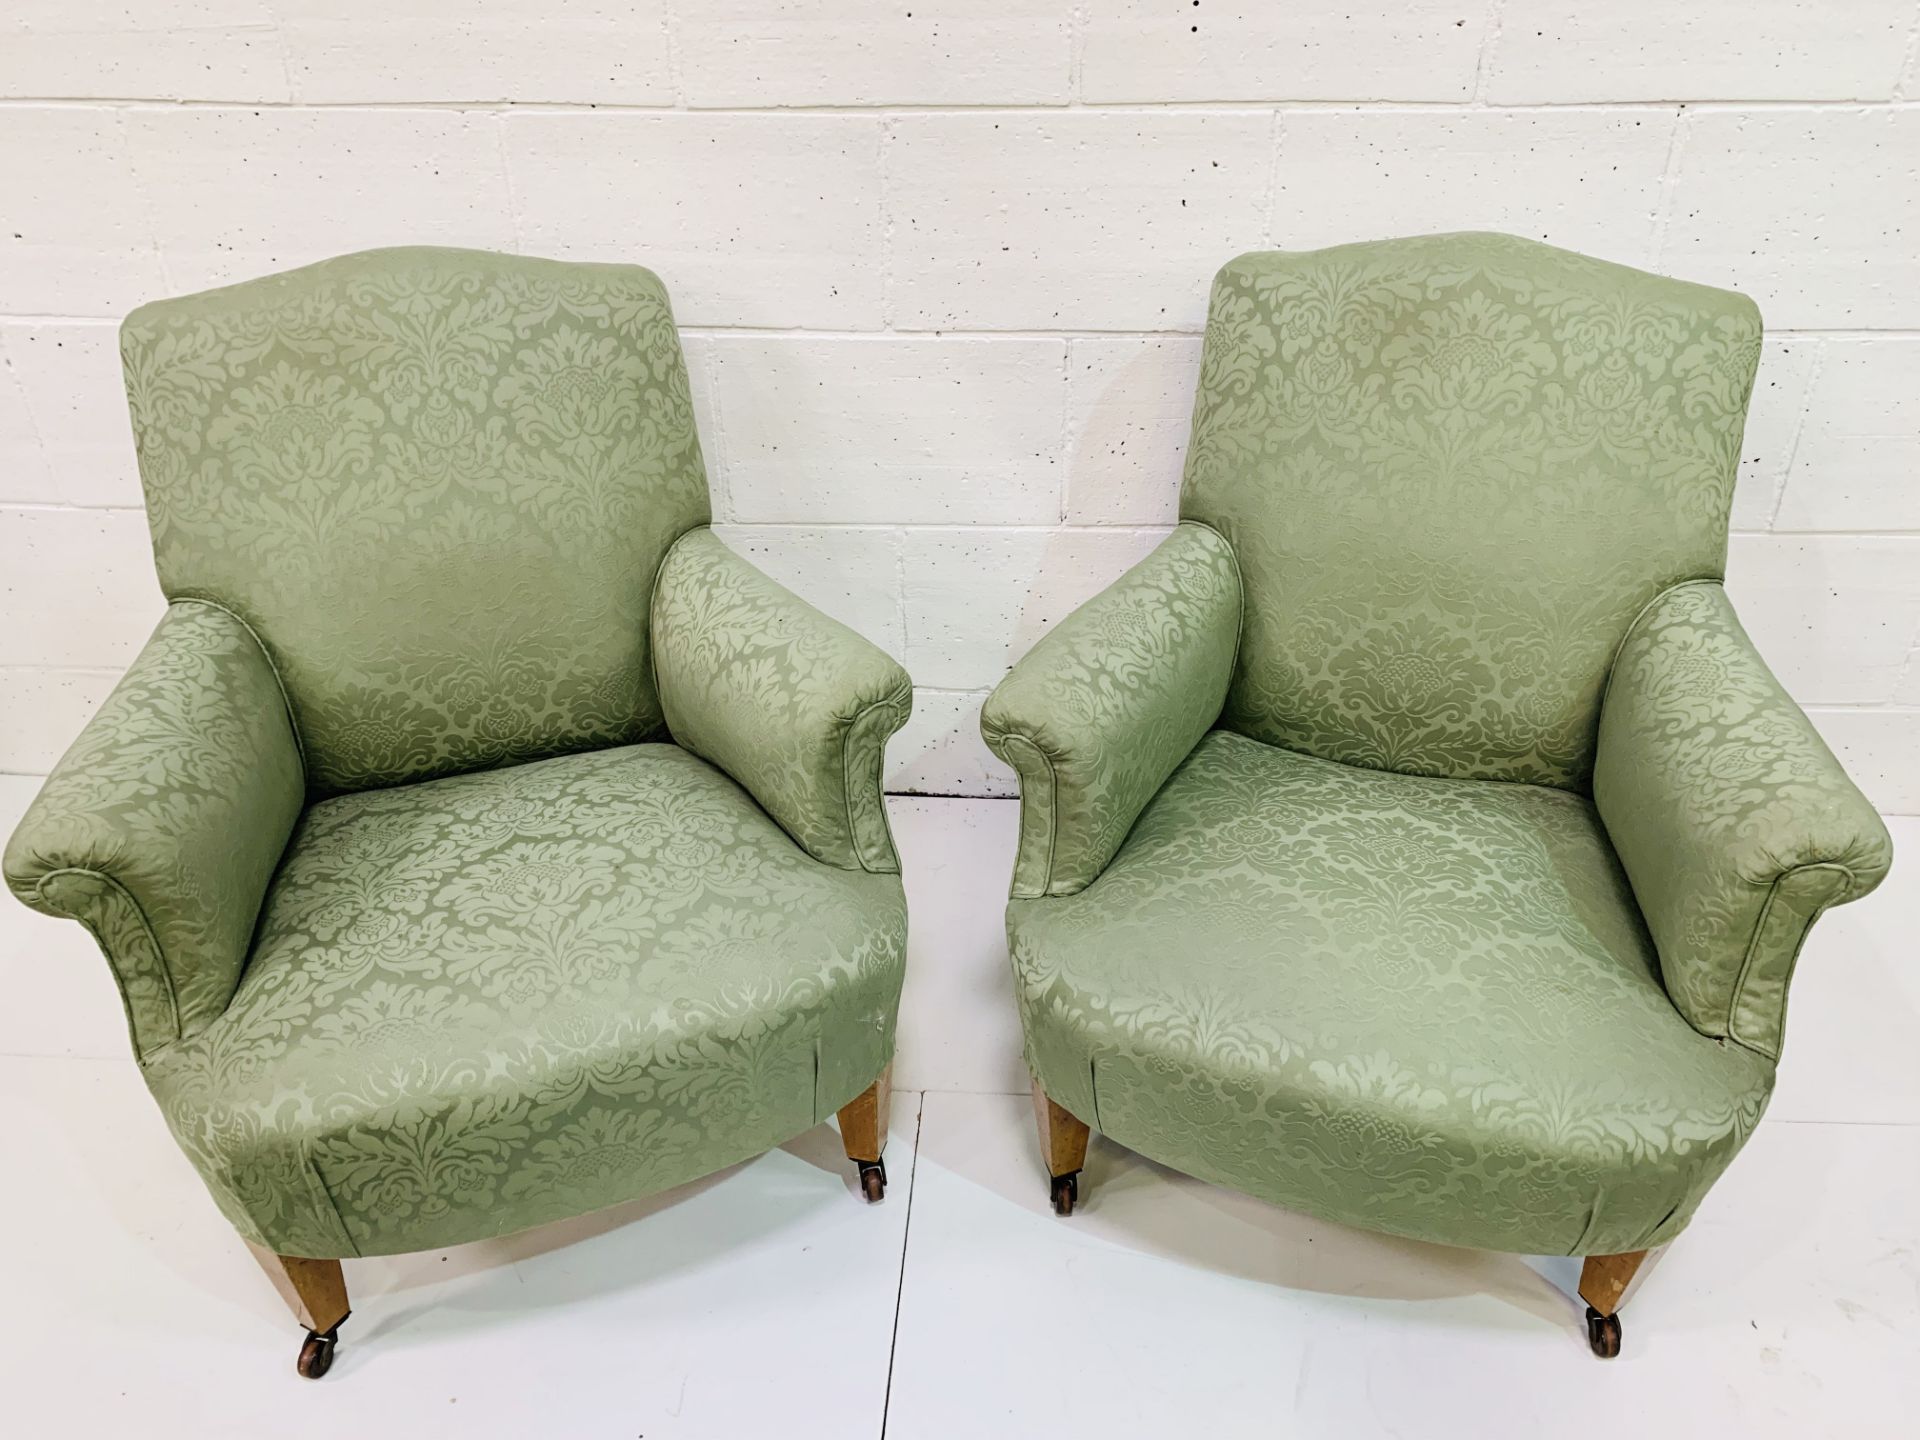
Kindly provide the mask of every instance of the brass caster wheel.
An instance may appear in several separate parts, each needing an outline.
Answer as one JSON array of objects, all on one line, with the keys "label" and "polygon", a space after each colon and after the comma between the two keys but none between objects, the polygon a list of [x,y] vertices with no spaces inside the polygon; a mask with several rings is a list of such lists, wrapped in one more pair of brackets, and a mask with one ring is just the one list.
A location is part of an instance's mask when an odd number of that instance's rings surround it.
[{"label": "brass caster wheel", "polygon": [[316,1380],[327,1374],[332,1364],[337,1346],[337,1326],[323,1334],[312,1331],[308,1331],[298,1356],[296,1367],[299,1374],[304,1378]]},{"label": "brass caster wheel", "polygon": [[1596,1356],[1603,1359],[1616,1358],[1620,1352],[1622,1335],[1621,1322],[1617,1314],[1603,1316],[1590,1305],[1586,1313],[1588,1338],[1591,1349]]},{"label": "brass caster wheel", "polygon": [[877,1203],[883,1199],[887,1181],[884,1160],[858,1162],[860,1186],[868,1203]]},{"label": "brass caster wheel", "polygon": [[1051,1196],[1052,1208],[1057,1216],[1066,1217],[1072,1215],[1077,1199],[1077,1171],[1051,1177]]}]

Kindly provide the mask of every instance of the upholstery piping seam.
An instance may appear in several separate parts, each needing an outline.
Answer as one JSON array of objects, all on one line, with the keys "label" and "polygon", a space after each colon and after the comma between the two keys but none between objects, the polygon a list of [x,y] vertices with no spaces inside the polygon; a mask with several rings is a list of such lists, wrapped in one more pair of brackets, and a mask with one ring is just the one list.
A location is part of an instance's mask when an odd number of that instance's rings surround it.
[{"label": "upholstery piping seam", "polygon": [[1178,524],[1191,524],[1214,534],[1225,548],[1235,575],[1237,596],[1236,631],[1232,657],[1229,662],[1228,689],[1230,693],[1240,653],[1247,607],[1245,581],[1234,544],[1224,533],[1207,521],[1182,517]]},{"label": "upholstery piping seam", "polygon": [[[1053,757],[1031,736],[1023,732],[1002,729],[999,734],[1002,746],[1021,744],[1033,752],[1044,763],[1047,772],[1049,796],[1049,813],[1044,817],[1047,830],[1046,852],[1039,889],[1034,896],[1019,896],[1015,890],[1015,898],[1046,898],[1051,891],[1058,826],[1059,790],[1058,774]],[[1027,786],[1022,780],[1022,807],[1027,805]],[[1019,865],[1016,857],[1014,880],[1017,887]]]},{"label": "upholstery piping seam", "polygon": [[1768,1055],[1764,1049],[1750,1044],[1736,1032],[1734,1018],[1738,1010],[1740,997],[1749,976],[1768,917],[1778,895],[1784,875],[1776,876],[1770,885],[1755,920],[1736,980],[1729,994],[1724,1028],[1727,1036],[1736,1043],[1767,1058],[1777,1060],[1777,1056]]},{"label": "upholstery piping seam", "polygon": [[1712,586],[1724,589],[1724,577],[1697,576],[1669,584],[1649,599],[1634,616],[1617,643],[1607,669],[1607,677],[1596,713],[1596,724],[1605,711],[1618,670],[1619,661],[1627,645],[1647,615],[1670,595],[1682,589],[1699,586]]},{"label": "upholstery piping seam", "polygon": [[[116,977],[129,1017],[129,1028],[136,1033],[136,1058],[144,1069],[149,1055],[158,1057],[181,1038],[183,1029],[174,979],[167,955],[144,909],[126,886],[115,877],[97,868],[81,866],[66,866],[42,874],[35,881],[34,900],[55,913],[77,920],[93,934]],[[112,951],[89,921],[77,912],[62,907],[44,895],[43,886],[47,880],[70,874],[91,877],[118,891],[132,908],[153,947],[165,980],[169,1008],[173,1017],[173,1034],[149,1051],[140,1047],[124,979]]]},{"label": "upholstery piping seam", "polygon": [[[1033,898],[1046,898],[1051,892],[1059,826],[1059,773],[1055,757],[1033,736],[1024,732],[1002,731],[1001,736],[1002,745],[1023,746],[1041,761],[1046,771],[1047,787],[1047,808],[1043,818],[1046,836],[1045,853],[1038,890]],[[1022,805],[1026,803],[1027,786],[1022,779]],[[1018,866],[1017,857],[1015,871],[1017,880]]]},{"label": "upholstery piping seam", "polygon": [[[85,929],[105,957],[116,982],[116,989],[120,998],[124,1017],[137,1065],[144,1071],[147,1052],[142,1040],[142,1029],[133,1004],[122,979],[119,967],[112,958],[110,949],[99,927],[90,918],[65,912]],[[167,984],[170,1009],[174,1016],[174,1033],[178,1032],[177,1005],[172,996],[170,975]],[[159,1042],[154,1049],[156,1054],[174,1042],[168,1040]],[[163,958],[160,968],[165,973],[167,969]]]},{"label": "upholstery piping seam", "polygon": [[1776,872],[1770,879],[1759,879],[1743,876],[1737,877],[1750,886],[1772,888],[1785,879],[1802,871],[1812,869],[1831,869],[1843,873],[1847,878],[1847,889],[1850,896],[1858,882],[1858,877],[1855,871],[1842,860],[1811,860],[1790,866]]},{"label": "upholstery piping seam", "polygon": [[1804,872],[1819,870],[1834,871],[1846,877],[1846,886],[1841,896],[1817,906],[1808,917],[1791,952],[1783,980],[1783,996],[1789,986],[1801,952],[1814,924],[1826,910],[1852,892],[1857,879],[1850,868],[1836,862],[1812,862],[1793,867],[1778,874],[1771,883],[1756,919],[1736,982],[1729,996],[1726,1023],[1727,1036],[1741,1046],[1777,1063],[1780,1054],[1737,1034],[1735,1018],[1739,1011],[1741,999],[1759,950],[1766,923],[1783,883]]},{"label": "upholstery piping seam", "polygon": [[[887,828],[889,848],[895,850],[894,860],[895,868],[891,870],[877,870],[869,864],[853,814],[852,795],[855,782],[852,739],[861,722],[871,713],[884,707],[897,707],[904,697],[910,704],[911,680],[905,686],[896,688],[887,695],[864,706],[848,719],[841,735],[843,795],[843,807],[850,846],[862,869],[868,873],[898,873],[898,858],[886,817],[884,795],[884,776],[881,777],[882,798],[880,804],[883,827]],[[884,769],[885,737],[880,741],[880,766]]]},{"label": "upholstery piping seam", "polygon": [[657,611],[656,606],[662,578],[669,560],[685,540],[697,531],[704,530],[711,531],[711,520],[690,526],[681,532],[668,544],[657,563],[647,597],[648,619],[648,645],[649,677],[656,701],[661,707],[661,723],[671,738],[672,728],[666,718],[665,693],[659,681],[658,664],[660,645],[654,633]]},{"label": "upholstery piping seam", "polygon": [[204,605],[228,616],[241,626],[253,640],[274,679],[282,699],[300,763],[303,794],[310,784],[307,749],[289,691],[278,665],[254,626],[242,616],[224,603],[206,596],[182,592],[179,596],[169,597],[169,605],[187,603]]}]

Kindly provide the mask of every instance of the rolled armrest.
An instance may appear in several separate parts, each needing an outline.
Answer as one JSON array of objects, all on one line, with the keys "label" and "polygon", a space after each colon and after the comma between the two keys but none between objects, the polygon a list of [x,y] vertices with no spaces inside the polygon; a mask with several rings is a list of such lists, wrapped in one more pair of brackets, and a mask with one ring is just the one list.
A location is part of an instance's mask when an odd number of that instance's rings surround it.
[{"label": "rolled armrest", "polygon": [[1887,873],[1893,853],[1885,825],[1756,652],[1719,584],[1699,581],[1671,589],[1653,601],[1631,629],[1615,662],[1602,709],[1594,778],[1594,800],[1657,947],[1665,985],[1677,1008],[1695,1028],[1777,1059],[1782,1041],[1789,979],[1806,934],[1823,909],[1868,894]]},{"label": "rolled armrest", "polygon": [[1184,522],[1153,553],[1055,627],[1007,675],[986,702],[981,719],[984,740],[1019,776],[1022,803],[1020,839],[1011,891],[1016,898],[1072,894],[1092,883],[1114,856],[1140,812],[1220,715],[1237,651],[1241,610],[1239,577],[1230,546],[1215,530]]},{"label": "rolled armrest", "polygon": [[250,629],[229,613],[203,601],[176,601],[128,671],[49,777],[6,846],[3,872],[13,894],[38,911],[78,919],[95,935],[120,984],[136,1052],[144,1059],[223,1014],[241,976],[267,886],[304,804],[304,773],[288,709],[271,663]]},{"label": "rolled armrest", "polygon": [[911,682],[905,671],[880,649],[781,587],[701,527],[680,538],[663,562],[653,604],[652,631],[657,683],[667,723],[676,743],[727,771],[810,855],[839,868],[895,873],[899,867],[885,813],[882,784],[885,743],[911,714]]}]

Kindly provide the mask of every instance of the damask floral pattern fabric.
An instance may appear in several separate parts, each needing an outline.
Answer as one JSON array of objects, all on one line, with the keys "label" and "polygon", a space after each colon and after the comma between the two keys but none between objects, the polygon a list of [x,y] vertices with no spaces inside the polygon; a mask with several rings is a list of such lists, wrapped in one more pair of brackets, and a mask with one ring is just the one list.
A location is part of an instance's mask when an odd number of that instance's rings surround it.
[{"label": "damask floral pattern fabric", "polygon": [[[295,1257],[373,1254],[454,1244],[613,1204],[747,1157],[808,1128],[870,1084],[892,1054],[906,918],[879,789],[883,743],[906,715],[907,678],[885,656],[732,557],[705,532],[708,502],[683,365],[664,289],[648,271],[441,250],[376,251],[140,310],[123,330],[129,388],[168,616],[28,812],[6,853],[7,881],[26,903],[86,922],[116,970],[149,1086],[224,1211],[249,1239]],[[610,744],[662,738],[668,718],[653,678],[657,635],[680,730],[752,788],[674,744]],[[654,615],[656,578],[678,541],[672,615]]]},{"label": "damask floral pattern fabric", "polygon": [[1021,832],[1013,885],[1015,896],[1070,894],[1087,886],[1112,857],[1140,811],[1219,714],[1235,652],[1242,603],[1238,575],[1225,540],[1204,525],[1183,524],[1147,558],[1046,635],[998,686],[981,712],[985,742],[1021,777]]},{"label": "damask floral pattern fabric", "polygon": [[686,1181],[774,1146],[826,1117],[868,1085],[889,1058],[904,959],[905,911],[899,878],[823,866],[804,853],[724,774],[673,745],[656,744],[603,750],[324,801],[307,811],[270,890],[248,971],[224,1016],[149,1064],[149,1082],[180,1141],[241,1233],[281,1253],[326,1257],[432,1248],[546,1223]]},{"label": "damask floral pattern fabric", "polygon": [[670,551],[659,580],[652,621],[658,685],[670,732],[677,743],[725,768],[814,858],[836,866],[889,873],[899,868],[885,814],[882,781],[885,743],[909,718],[913,690],[906,672],[876,647],[775,583],[703,529],[688,534]]},{"label": "damask floral pattern fabric", "polygon": [[1723,574],[1729,504],[1762,330],[1746,297],[1654,276],[1502,235],[1447,235],[1235,259],[1215,281],[1180,512],[1225,534],[1246,577],[1247,618],[1224,724],[1267,742],[1384,770],[1584,787],[1591,770],[1599,695],[1614,651],[1639,608],[1668,584]]},{"label": "damask floral pattern fabric", "polygon": [[239,620],[212,605],[188,601],[172,606],[135,662],[43,786],[7,845],[4,868],[8,886],[27,905],[81,920],[94,933],[116,972],[136,1053],[146,1056],[207,1025],[224,1010],[241,975],[269,878],[302,808],[302,766],[285,704],[266,654]]},{"label": "damask floral pattern fabric", "polygon": [[706,483],[676,328],[660,281],[640,267],[572,264],[453,250],[403,249],[362,253],[137,310],[121,332],[128,390],[161,583],[169,597],[210,597],[246,619],[263,639],[289,690],[314,792],[328,794],[654,735],[662,722],[647,655],[650,588],[668,544],[709,517]]},{"label": "damask floral pattern fabric", "polygon": [[1630,890],[1590,802],[1560,789],[1395,775],[1315,759],[1219,730],[1207,736],[1148,807],[1110,867],[1077,896],[1012,902],[1009,931],[1029,1061],[1051,1097],[1117,1140],[1183,1170],[1319,1216],[1430,1241],[1536,1253],[1614,1253],[1659,1243],[1678,1231],[1757,1122],[1773,1084],[1766,1058],[1696,1033],[1669,1001]]},{"label": "damask floral pattern fabric", "polygon": [[1656,601],[1634,627],[1614,669],[1602,714],[1593,794],[1659,950],[1667,990],[1682,1013],[1704,1034],[1728,1037],[1773,1058],[1781,1052],[1789,978],[1808,930],[1823,909],[1867,895],[1885,876],[1893,859],[1887,828],[1755,651],[1721,586],[1706,583],[1675,588]]},{"label": "damask floral pattern fabric", "polygon": [[[1054,1100],[1123,1142],[1177,1167],[1326,1217],[1446,1243],[1538,1252],[1615,1253],[1670,1239],[1751,1132],[1770,1094],[1792,964],[1814,917],[1875,885],[1890,860],[1884,829],[1748,644],[1720,590],[1730,497],[1761,330],[1746,298],[1629,270],[1511,237],[1458,234],[1233,260],[1215,280],[1181,510],[1225,538],[1245,599],[1219,723],[1147,806],[1101,833],[1121,847],[1079,852],[1072,885],[1036,889],[1029,837],[1053,833],[1056,781],[1043,765],[1021,766],[1023,845],[1007,921],[1030,1064]],[[1062,754],[1111,743],[1099,688],[1048,658],[1048,638],[995,694],[1032,693],[1019,721]],[[1192,683],[1186,647],[1143,661],[1147,689]]]}]

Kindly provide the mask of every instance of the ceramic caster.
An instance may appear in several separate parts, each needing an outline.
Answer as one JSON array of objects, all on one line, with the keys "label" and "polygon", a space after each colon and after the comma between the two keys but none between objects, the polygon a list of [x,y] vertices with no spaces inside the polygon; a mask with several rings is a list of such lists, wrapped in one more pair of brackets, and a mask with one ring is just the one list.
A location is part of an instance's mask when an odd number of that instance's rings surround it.
[{"label": "ceramic caster", "polygon": [[297,1371],[302,1377],[316,1380],[326,1375],[332,1365],[337,1345],[337,1326],[323,1334],[309,1330],[300,1350],[296,1365]]},{"label": "ceramic caster", "polygon": [[1586,1314],[1588,1338],[1591,1349],[1597,1357],[1605,1359],[1616,1358],[1620,1351],[1622,1335],[1621,1322],[1617,1314],[1604,1316],[1589,1305]]},{"label": "ceramic caster", "polygon": [[1057,1216],[1066,1217],[1072,1215],[1077,1199],[1077,1171],[1051,1177],[1051,1196],[1052,1208]]},{"label": "ceramic caster", "polygon": [[883,1160],[859,1161],[859,1182],[863,1193],[868,1203],[877,1203],[884,1197],[886,1186],[886,1173]]}]

